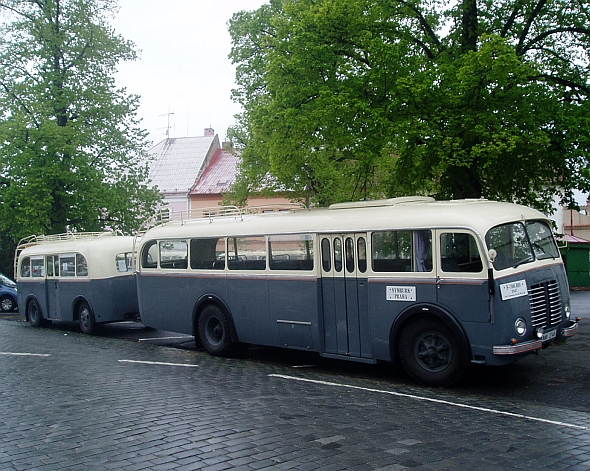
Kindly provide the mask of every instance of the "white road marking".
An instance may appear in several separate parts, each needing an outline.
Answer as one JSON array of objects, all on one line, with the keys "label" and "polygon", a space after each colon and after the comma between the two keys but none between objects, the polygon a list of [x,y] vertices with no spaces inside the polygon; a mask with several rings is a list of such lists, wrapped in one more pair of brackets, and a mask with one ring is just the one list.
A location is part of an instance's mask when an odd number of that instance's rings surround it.
[{"label": "white road marking", "polygon": [[31,356],[44,357],[48,357],[51,355],[49,354],[27,353],[9,352],[0,352],[0,355],[13,356]]},{"label": "white road marking", "polygon": [[360,390],[368,392],[391,395],[420,401],[424,401],[436,403],[493,414],[506,416],[539,422],[561,426],[583,430],[590,430],[590,427],[584,426],[558,421],[536,417],[528,416],[521,414],[482,407],[463,404],[440,399],[424,397],[410,394],[370,388],[338,383],[289,376],[277,374],[271,374],[268,376],[272,377],[296,381],[306,382],[328,386]]},{"label": "white road marking", "polygon": [[157,365],[169,366],[190,367],[197,367],[200,365],[188,364],[183,364],[173,363],[163,362],[147,361],[143,361],[131,360],[121,359],[123,360],[118,360],[119,362],[132,363],[140,364]]}]

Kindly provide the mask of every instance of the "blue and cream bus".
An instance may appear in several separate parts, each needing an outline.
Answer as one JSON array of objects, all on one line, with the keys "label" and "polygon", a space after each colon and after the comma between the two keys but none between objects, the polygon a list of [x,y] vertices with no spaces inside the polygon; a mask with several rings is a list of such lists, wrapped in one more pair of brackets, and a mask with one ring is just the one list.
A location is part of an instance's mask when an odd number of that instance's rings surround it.
[{"label": "blue and cream bus", "polygon": [[138,266],[136,274],[142,322],[149,327],[193,335],[211,355],[231,355],[238,344],[253,344],[316,351],[325,357],[372,363],[379,361],[399,361],[417,382],[432,385],[450,385],[461,377],[470,363],[503,365],[577,333],[578,327],[570,312],[569,291],[565,270],[547,218],[536,210],[514,204],[477,200],[437,201],[428,197],[406,197],[379,201],[335,204],[328,208],[254,215],[227,214],[223,217],[168,222],[148,229],[137,243]]},{"label": "blue and cream bus", "polygon": [[41,236],[31,236],[20,241],[17,247],[15,259],[15,276],[18,287],[18,302],[29,323],[34,326],[42,326],[53,320],[78,322],[82,333],[92,334],[97,324],[138,319],[138,303],[132,255],[134,238],[110,232],[90,233],[86,232]]}]

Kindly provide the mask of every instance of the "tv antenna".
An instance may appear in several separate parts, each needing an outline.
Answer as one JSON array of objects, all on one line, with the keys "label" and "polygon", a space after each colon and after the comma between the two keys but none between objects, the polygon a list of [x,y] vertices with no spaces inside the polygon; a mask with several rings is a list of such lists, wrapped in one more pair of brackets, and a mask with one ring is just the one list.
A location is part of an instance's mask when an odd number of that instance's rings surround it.
[{"label": "tv antenna", "polygon": [[170,117],[174,115],[174,112],[171,112],[169,108],[169,110],[168,113],[162,114],[158,116],[167,116],[167,123],[166,132],[165,134],[168,139],[170,132]]}]

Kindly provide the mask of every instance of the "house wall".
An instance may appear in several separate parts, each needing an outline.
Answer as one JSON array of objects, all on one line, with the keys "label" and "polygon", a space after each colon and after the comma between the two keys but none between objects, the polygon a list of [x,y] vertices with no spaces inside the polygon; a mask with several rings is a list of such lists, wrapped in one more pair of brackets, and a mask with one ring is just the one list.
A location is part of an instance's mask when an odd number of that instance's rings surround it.
[{"label": "house wall", "polygon": [[[574,210],[564,210],[563,217],[563,234],[573,235],[585,239],[590,240],[590,214],[590,206],[581,207],[581,212]],[[573,224],[573,230],[572,227],[572,222]]]},{"label": "house wall", "polygon": [[[205,208],[215,208],[220,206],[222,201],[223,196],[220,194],[199,194],[199,195],[190,195],[190,209],[193,211]],[[257,196],[248,199],[248,206],[252,207],[255,206],[259,206],[288,204],[292,203],[289,199],[281,195],[271,197]]]}]

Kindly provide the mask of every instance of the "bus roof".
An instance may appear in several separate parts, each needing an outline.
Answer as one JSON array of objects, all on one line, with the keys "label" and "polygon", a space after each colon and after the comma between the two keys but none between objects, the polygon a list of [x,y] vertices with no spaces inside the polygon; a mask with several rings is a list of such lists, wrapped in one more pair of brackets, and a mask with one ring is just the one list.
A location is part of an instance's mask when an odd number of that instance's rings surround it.
[{"label": "bus roof", "polygon": [[334,204],[328,208],[249,215],[190,220],[181,222],[170,222],[150,228],[143,236],[143,240],[158,238],[232,236],[320,232],[318,233],[358,232],[394,229],[404,229],[461,227],[470,228],[483,235],[492,227],[504,223],[522,220],[539,219],[548,220],[544,214],[534,209],[517,204],[477,199],[438,201],[428,197],[405,197],[385,200]]},{"label": "bus roof", "polygon": [[133,244],[133,236],[125,236],[112,232],[93,233],[75,233],[61,234],[46,236],[32,236],[20,241],[17,249],[19,257],[26,256],[48,254],[55,254],[73,252],[79,252],[92,256],[92,251],[99,248],[103,251],[122,252],[131,251]]}]

